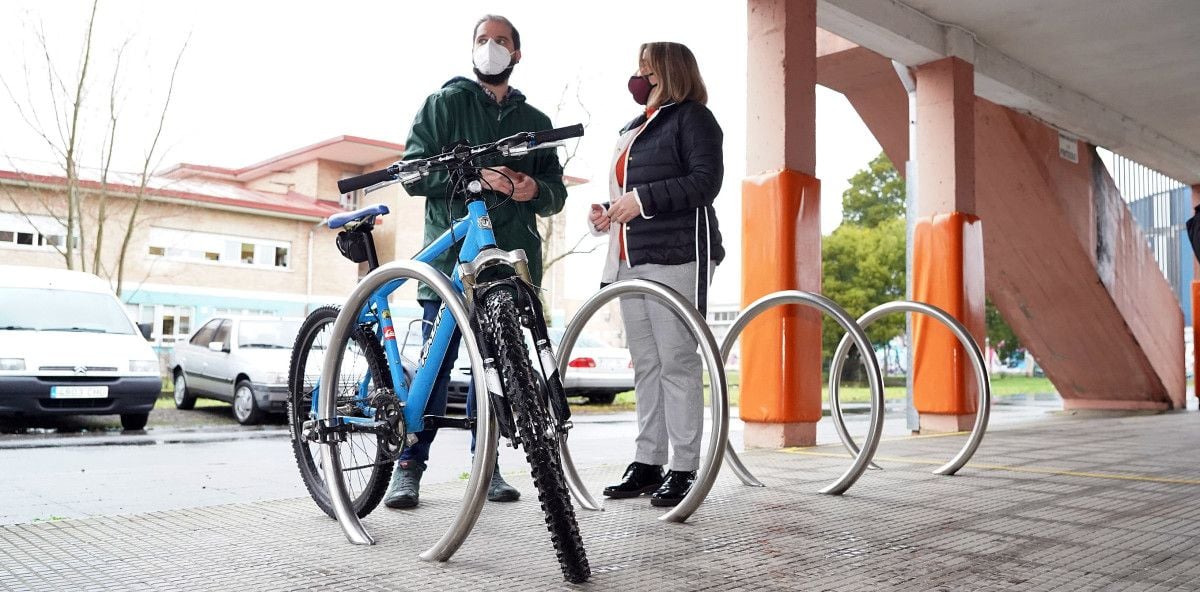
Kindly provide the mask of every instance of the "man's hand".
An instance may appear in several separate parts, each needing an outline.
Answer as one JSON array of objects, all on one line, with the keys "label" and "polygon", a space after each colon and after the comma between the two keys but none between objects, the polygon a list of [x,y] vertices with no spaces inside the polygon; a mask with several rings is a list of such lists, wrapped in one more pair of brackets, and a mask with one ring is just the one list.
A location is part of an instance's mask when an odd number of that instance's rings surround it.
[{"label": "man's hand", "polygon": [[538,187],[536,182],[532,177],[513,170],[506,166],[501,166],[483,170],[481,176],[485,184],[492,190],[505,195],[511,193],[514,201],[523,202],[530,201],[535,198],[538,192]]},{"label": "man's hand", "polygon": [[611,224],[611,222],[602,206],[598,204],[592,204],[589,214],[589,221],[597,232],[607,232]]},{"label": "man's hand", "polygon": [[628,222],[634,218],[641,215],[641,209],[633,192],[627,192],[611,203],[608,212],[608,217],[612,222],[623,224]]}]

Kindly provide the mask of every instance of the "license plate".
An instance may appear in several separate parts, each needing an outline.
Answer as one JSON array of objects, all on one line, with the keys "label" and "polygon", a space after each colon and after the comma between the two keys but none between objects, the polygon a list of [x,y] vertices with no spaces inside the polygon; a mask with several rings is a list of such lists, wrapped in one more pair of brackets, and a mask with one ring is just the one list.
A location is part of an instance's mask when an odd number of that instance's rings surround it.
[{"label": "license plate", "polygon": [[63,399],[100,398],[106,398],[108,394],[108,386],[51,386],[50,398]]}]

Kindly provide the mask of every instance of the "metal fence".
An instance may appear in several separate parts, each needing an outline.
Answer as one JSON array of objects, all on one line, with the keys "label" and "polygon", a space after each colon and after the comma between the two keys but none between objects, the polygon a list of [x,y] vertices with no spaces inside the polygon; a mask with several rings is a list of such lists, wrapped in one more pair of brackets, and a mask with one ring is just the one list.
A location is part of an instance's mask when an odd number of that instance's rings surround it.
[{"label": "metal fence", "polygon": [[1160,269],[1172,287],[1181,305],[1187,324],[1192,324],[1190,286],[1193,277],[1192,252],[1186,236],[1185,222],[1192,214],[1190,186],[1118,154],[1113,154],[1111,174],[1137,223],[1145,235]]}]

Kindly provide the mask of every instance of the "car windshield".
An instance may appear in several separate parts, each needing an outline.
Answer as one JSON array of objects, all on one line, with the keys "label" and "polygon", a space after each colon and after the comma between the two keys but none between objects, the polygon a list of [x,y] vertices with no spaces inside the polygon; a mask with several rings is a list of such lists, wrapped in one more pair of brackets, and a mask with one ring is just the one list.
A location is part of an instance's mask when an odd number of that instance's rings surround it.
[{"label": "car windshield", "polygon": [[[598,348],[606,348],[610,346],[585,333],[581,333],[575,343],[575,347]],[[555,327],[553,328],[548,328],[548,334],[555,347],[557,347],[565,333],[565,329]]]},{"label": "car windshield", "polygon": [[299,321],[267,320],[259,321],[241,321],[239,330],[238,343],[239,347],[245,348],[291,349],[299,329]]},{"label": "car windshield", "polygon": [[0,288],[0,330],[61,331],[117,334],[134,335],[133,325],[123,309],[111,295],[102,293],[40,288]]}]

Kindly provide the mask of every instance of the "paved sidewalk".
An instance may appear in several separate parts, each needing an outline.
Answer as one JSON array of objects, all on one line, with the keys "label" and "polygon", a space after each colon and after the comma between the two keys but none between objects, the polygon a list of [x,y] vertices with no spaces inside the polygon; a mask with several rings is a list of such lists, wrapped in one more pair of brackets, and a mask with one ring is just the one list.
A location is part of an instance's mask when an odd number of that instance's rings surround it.
[{"label": "paved sidewalk", "polygon": [[[472,536],[449,563],[424,563],[416,557],[441,535],[462,498],[462,483],[444,483],[425,489],[420,510],[378,510],[363,522],[378,541],[372,548],[349,545],[334,522],[319,514],[308,499],[237,504],[187,510],[0,527],[0,590],[539,590],[543,589],[696,590],[1196,590],[1200,582],[1200,415],[1185,412],[1163,415],[1091,419],[1067,418],[1026,427],[1002,426],[989,433],[973,462],[954,477],[938,477],[928,471],[955,454],[963,436],[904,438],[884,442],[876,459],[885,470],[869,472],[842,498],[815,493],[844,470],[848,460],[840,446],[745,454],[743,459],[768,488],[748,488],[724,471],[709,498],[687,524],[665,524],[646,499],[610,501],[603,512],[580,511],[580,522],[594,573],[590,585],[564,585],[533,495],[515,504],[487,504]],[[586,470],[584,477],[596,492],[623,468],[608,466]],[[532,494],[527,477],[518,486]]]}]

